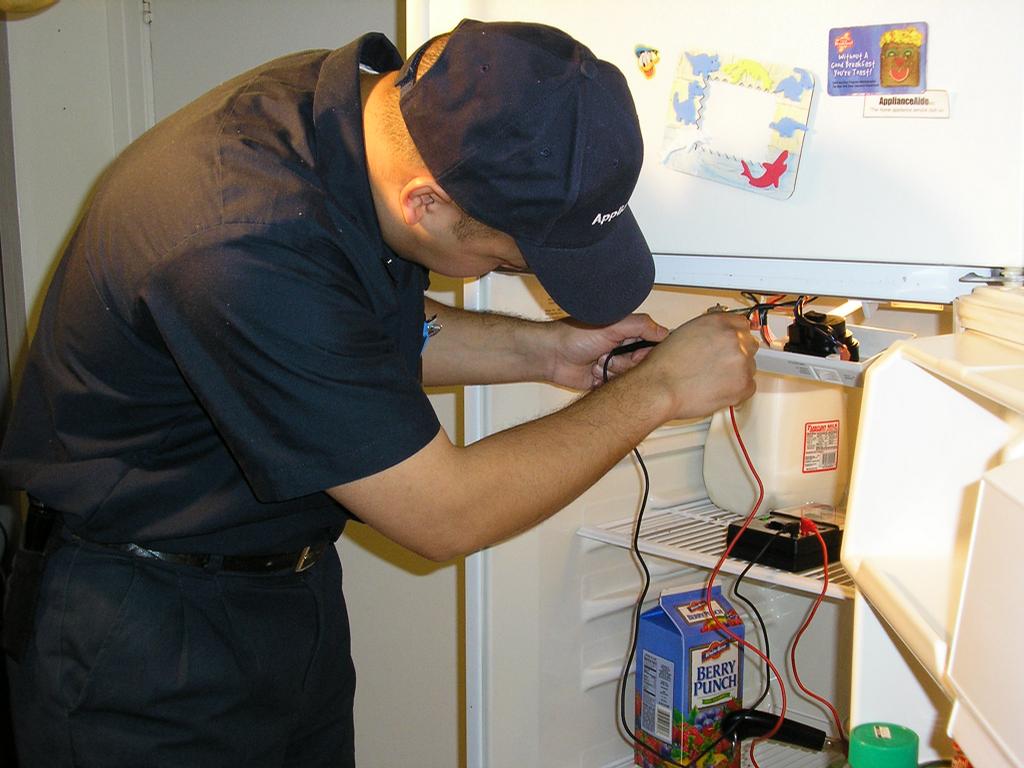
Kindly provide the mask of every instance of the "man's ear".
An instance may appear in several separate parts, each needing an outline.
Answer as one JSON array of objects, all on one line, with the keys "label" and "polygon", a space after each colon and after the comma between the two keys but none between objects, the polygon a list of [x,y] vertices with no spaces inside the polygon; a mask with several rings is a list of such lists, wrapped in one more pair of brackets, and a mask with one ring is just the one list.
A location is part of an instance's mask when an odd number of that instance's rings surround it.
[{"label": "man's ear", "polygon": [[432,210],[432,206],[451,204],[451,199],[433,177],[429,176],[415,176],[407,182],[400,192],[400,205],[405,223],[410,226],[418,224],[426,214]]}]

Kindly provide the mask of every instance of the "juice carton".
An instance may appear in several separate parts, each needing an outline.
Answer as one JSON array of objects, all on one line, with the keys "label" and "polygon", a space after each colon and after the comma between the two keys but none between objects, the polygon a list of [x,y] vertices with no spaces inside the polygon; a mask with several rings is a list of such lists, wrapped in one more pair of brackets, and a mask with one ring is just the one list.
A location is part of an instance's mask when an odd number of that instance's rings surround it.
[{"label": "juice carton", "polygon": [[[731,741],[727,738],[716,744],[720,736],[720,722],[726,713],[741,707],[743,650],[740,644],[718,629],[706,607],[704,586],[663,593],[658,606],[641,615],[637,639],[635,713],[637,738],[649,748],[635,746],[634,764],[646,768],[673,768],[674,764],[693,765],[697,768],[739,766],[739,754],[733,754]],[[743,621],[715,586],[711,595],[715,616],[737,636],[744,637]]]}]

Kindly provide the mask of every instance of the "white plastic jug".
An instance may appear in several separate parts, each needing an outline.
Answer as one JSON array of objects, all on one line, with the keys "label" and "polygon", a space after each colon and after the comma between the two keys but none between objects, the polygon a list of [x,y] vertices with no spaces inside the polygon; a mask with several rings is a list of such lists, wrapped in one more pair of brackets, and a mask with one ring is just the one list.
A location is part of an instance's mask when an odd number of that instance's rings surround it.
[{"label": "white plastic jug", "polygon": [[[851,391],[845,387],[797,377],[758,371],[755,376],[757,391],[751,398],[735,407],[736,422],[750,458],[764,485],[765,495],[760,512],[810,503],[823,504],[838,509],[845,504],[855,424],[851,416]],[[757,488],[737,443],[727,408],[713,414],[704,450],[703,475],[708,496],[720,508],[739,514],[748,515],[757,498]]]}]

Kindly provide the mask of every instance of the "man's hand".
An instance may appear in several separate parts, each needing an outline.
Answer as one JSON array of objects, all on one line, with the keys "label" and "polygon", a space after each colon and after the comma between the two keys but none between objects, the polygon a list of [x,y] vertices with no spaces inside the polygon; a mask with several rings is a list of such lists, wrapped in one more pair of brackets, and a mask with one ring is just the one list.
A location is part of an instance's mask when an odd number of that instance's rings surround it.
[{"label": "man's hand", "polygon": [[651,352],[648,361],[636,374],[649,377],[670,391],[674,404],[675,418],[691,418],[707,416],[720,409],[743,401],[754,393],[755,354],[760,344],[749,331],[749,322],[742,314],[724,313],[710,313],[689,321],[676,329]]},{"label": "man's hand", "polygon": [[[647,314],[633,314],[610,326],[595,328],[576,324],[570,320],[558,320],[553,326],[556,335],[549,382],[581,390],[594,388],[602,384],[605,359],[614,348],[640,340],[659,342],[669,334],[668,329],[656,323]],[[613,357],[608,365],[608,378],[632,368],[649,353],[649,347],[626,354]]]}]

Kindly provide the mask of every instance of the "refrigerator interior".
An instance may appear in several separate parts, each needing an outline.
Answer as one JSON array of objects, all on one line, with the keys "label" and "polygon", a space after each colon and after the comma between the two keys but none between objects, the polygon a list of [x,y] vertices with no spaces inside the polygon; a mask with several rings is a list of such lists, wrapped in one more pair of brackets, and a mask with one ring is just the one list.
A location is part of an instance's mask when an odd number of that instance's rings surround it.
[{"label": "refrigerator interior", "polygon": [[[570,506],[533,530],[472,557],[467,565],[468,736],[470,765],[615,766],[631,764],[630,750],[618,730],[618,683],[629,647],[635,603],[642,585],[641,572],[628,545],[641,500],[644,477],[631,455]],[[663,589],[704,584],[725,543],[727,523],[743,516],[721,510],[708,500],[701,468],[709,421],[675,422],[657,430],[639,447],[650,476],[650,495],[646,505],[640,546],[653,577],[645,609],[652,606]],[[772,659],[786,677],[789,716],[831,733],[835,730],[824,707],[798,693],[788,662],[789,644],[824,584],[820,568],[796,574],[756,565],[743,580],[742,592],[760,609],[768,628]],[[828,593],[798,648],[799,677],[807,687],[835,703],[845,722],[851,697],[850,665],[853,631],[853,583],[838,562],[830,566]],[[543,384],[472,388],[467,391],[468,423],[486,434],[560,407],[576,395]],[[467,302],[539,319],[558,312],[533,278],[493,275],[470,286]],[[641,308],[671,328],[715,305],[743,306],[738,294],[659,286]],[[937,334],[950,328],[949,307],[936,311],[877,311],[871,319],[913,334]],[[826,766],[829,756],[772,743],[757,747],[758,762],[770,766]],[[755,620],[729,591],[745,562],[730,558],[717,582],[744,617],[747,638],[763,648]],[[766,680],[762,662],[747,653],[744,671],[744,702],[756,700]],[[778,708],[777,687],[761,709]],[[629,675],[627,702],[632,702],[633,674]],[[840,301],[822,300],[823,309]]]}]

